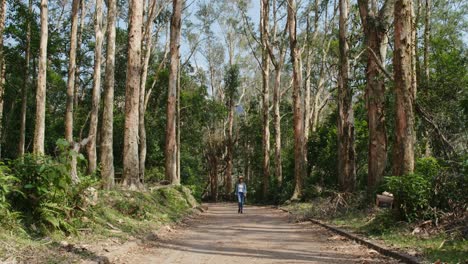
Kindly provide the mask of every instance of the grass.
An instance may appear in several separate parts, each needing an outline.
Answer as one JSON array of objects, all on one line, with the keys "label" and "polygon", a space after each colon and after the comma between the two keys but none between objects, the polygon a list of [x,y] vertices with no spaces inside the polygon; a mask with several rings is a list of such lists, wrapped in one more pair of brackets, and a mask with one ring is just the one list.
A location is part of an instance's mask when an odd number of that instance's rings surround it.
[{"label": "grass", "polygon": [[178,222],[192,212],[192,208],[197,205],[195,200],[187,188],[180,186],[178,187],[161,187],[145,192],[121,191],[100,191],[98,201],[94,206],[90,206],[79,211],[72,218],[68,219],[69,224],[74,227],[75,232],[69,233],[53,231],[45,235],[37,235],[29,229],[27,233],[19,224],[13,228],[6,229],[0,226],[0,261],[13,258],[26,262],[59,263],[75,261],[94,257],[89,252],[73,253],[60,250],[60,241],[64,240],[72,244],[89,244],[110,238],[117,240],[124,241],[130,238],[142,238],[150,232],[172,223]]},{"label": "grass", "polygon": [[447,234],[442,231],[421,232],[417,234],[411,234],[416,226],[408,223],[395,221],[392,212],[387,210],[354,210],[326,212],[325,207],[325,200],[319,200],[318,203],[300,203],[284,206],[283,208],[291,212],[297,220],[304,220],[310,218],[319,219],[342,229],[347,230],[378,241],[387,246],[415,254],[423,257],[426,262],[434,263],[435,261],[439,260],[445,263],[468,263],[468,241],[459,234]]}]

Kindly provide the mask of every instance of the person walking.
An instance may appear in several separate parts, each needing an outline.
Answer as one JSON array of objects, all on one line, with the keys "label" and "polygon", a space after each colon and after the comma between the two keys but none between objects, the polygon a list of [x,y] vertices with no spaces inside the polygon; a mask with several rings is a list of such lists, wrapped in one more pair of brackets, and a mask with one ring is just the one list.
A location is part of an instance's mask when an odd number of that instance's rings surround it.
[{"label": "person walking", "polygon": [[238,213],[243,213],[243,207],[247,193],[247,187],[244,181],[244,177],[243,176],[239,176],[238,182],[236,184],[235,189],[235,193],[237,197],[238,201]]}]

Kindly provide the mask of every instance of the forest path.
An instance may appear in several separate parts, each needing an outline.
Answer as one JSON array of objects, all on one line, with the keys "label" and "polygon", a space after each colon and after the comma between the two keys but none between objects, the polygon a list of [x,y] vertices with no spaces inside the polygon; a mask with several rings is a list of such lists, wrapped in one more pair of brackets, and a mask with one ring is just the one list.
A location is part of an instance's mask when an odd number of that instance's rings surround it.
[{"label": "forest path", "polygon": [[252,263],[258,264],[269,263],[398,263],[398,261],[385,257],[376,252],[337,235],[319,226],[308,223],[289,223],[288,214],[270,207],[254,206],[246,206],[244,214],[237,214],[237,205],[233,204],[220,203],[216,204],[208,204],[210,210],[187,221],[185,225],[158,238],[156,242],[140,243],[121,252],[118,257],[109,256],[111,263],[148,263],[171,264],[175,263],[208,264]]}]

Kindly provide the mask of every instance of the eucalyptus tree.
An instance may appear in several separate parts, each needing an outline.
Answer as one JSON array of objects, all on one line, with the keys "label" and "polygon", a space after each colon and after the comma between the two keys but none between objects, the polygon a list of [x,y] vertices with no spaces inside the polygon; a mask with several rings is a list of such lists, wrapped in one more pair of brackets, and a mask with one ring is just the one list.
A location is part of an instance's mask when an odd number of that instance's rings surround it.
[{"label": "eucalyptus tree", "polygon": [[131,0],[129,4],[129,20],[130,22],[128,36],[127,71],[125,101],[125,120],[124,135],[123,158],[123,186],[132,189],[137,189],[141,188],[141,183],[139,177],[139,164],[138,141],[139,107],[139,96],[141,81],[141,49],[143,14],[143,1],[135,0]]},{"label": "eucalyptus tree", "polygon": [[354,139],[354,114],[352,100],[352,91],[349,82],[349,73],[350,69],[349,58],[348,29],[349,9],[349,0],[340,0],[339,5],[340,12],[339,21],[339,50],[340,58],[338,84],[338,123],[337,127],[338,141],[338,181],[341,190],[349,192],[353,191],[355,187],[356,175]]},{"label": "eucalyptus tree", "polygon": [[39,155],[44,154],[45,128],[45,118],[46,96],[46,85],[47,63],[47,53],[48,31],[48,0],[41,0],[40,5],[40,20],[41,24],[40,35],[40,41],[38,69],[37,77],[36,100],[36,104],[35,125],[34,134],[33,153]]},{"label": "eucalyptus tree", "polygon": [[295,0],[287,0],[288,8],[288,27],[291,59],[293,72],[292,80],[293,94],[293,105],[294,127],[294,164],[295,185],[293,194],[291,198],[293,200],[299,199],[302,195],[303,180],[305,177],[306,169],[305,171],[306,163],[305,154],[304,125],[303,118],[304,120],[301,92],[300,92],[302,85],[302,73],[300,65],[300,58],[299,49],[297,41],[297,6]]},{"label": "eucalyptus tree", "polygon": [[114,168],[113,141],[113,136],[114,102],[115,69],[116,26],[117,0],[107,0],[107,28],[106,51],[106,64],[104,86],[104,93],[102,121],[100,156],[101,156],[101,176],[103,180],[103,187],[106,189],[111,189],[114,185],[115,181]]},{"label": "eucalyptus tree", "polygon": [[1,157],[1,149],[2,151],[1,144],[3,128],[3,118],[4,98],[3,100],[5,90],[4,85],[5,87],[5,63],[3,45],[4,40],[3,37],[4,30],[5,26],[6,6],[6,2],[7,1],[4,0],[0,1],[0,159]]},{"label": "eucalyptus tree", "polygon": [[88,137],[89,141],[87,145],[88,161],[88,173],[94,173],[97,167],[97,155],[96,146],[97,142],[98,122],[99,109],[101,93],[101,68],[102,58],[103,28],[103,21],[102,0],[96,0],[95,9],[95,21],[94,25],[96,44],[95,42],[94,57],[93,86],[92,93],[92,105],[90,118],[89,133]]},{"label": "eucalyptus tree", "polygon": [[379,10],[376,0],[358,0],[359,10],[364,33],[367,58],[366,75],[366,85],[365,94],[368,122],[369,138],[368,161],[368,172],[367,185],[370,192],[376,188],[383,178],[384,171],[386,166],[387,156],[387,141],[385,105],[385,80],[386,74],[385,65],[388,43],[388,31],[394,3],[394,0],[386,0],[382,2]]},{"label": "eucalyptus tree", "polygon": [[184,1],[180,0],[173,0],[173,11],[171,19],[170,34],[170,54],[169,77],[167,111],[166,139],[165,158],[165,171],[166,179],[170,181],[172,184],[179,185],[180,183],[180,176],[177,172],[177,148],[178,148],[176,140],[176,115],[177,89],[178,73],[180,60],[179,55],[181,28],[182,5]]},{"label": "eucalyptus tree", "polygon": [[394,45],[395,48],[393,60],[395,89],[395,110],[396,114],[395,127],[395,140],[393,150],[393,175],[405,175],[413,172],[414,168],[414,143],[415,139],[414,128],[414,104],[416,87],[414,79],[416,78],[413,67],[415,58],[413,48],[414,41],[413,34],[413,0],[396,0],[394,10],[394,26],[395,30]]},{"label": "eucalyptus tree", "polygon": [[27,105],[28,101],[28,89],[30,85],[31,80],[30,76],[31,46],[31,23],[33,12],[32,7],[33,9],[33,4],[32,0],[29,0],[28,9],[28,13],[26,35],[25,60],[24,82],[21,91],[21,113],[20,122],[21,122],[19,134],[20,137],[18,145],[18,156],[23,156],[25,152],[26,130]]}]

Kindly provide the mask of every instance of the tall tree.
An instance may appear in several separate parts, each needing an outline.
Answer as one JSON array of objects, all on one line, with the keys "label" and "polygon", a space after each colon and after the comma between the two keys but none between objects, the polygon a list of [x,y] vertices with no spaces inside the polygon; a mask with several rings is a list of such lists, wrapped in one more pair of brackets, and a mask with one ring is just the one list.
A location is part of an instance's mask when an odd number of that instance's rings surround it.
[{"label": "tall tree", "polygon": [[101,73],[102,51],[103,35],[102,26],[103,28],[102,19],[102,0],[96,0],[95,13],[95,22],[94,26],[96,43],[95,42],[94,59],[93,84],[92,97],[92,105],[90,119],[89,136],[88,134],[89,141],[87,145],[88,161],[88,173],[94,173],[97,167],[97,154],[96,150],[97,138],[98,120],[100,99],[101,89]]},{"label": "tall tree", "polygon": [[268,50],[269,20],[269,0],[261,0],[260,19],[261,42],[262,50],[262,63],[261,67],[262,71],[262,118],[262,139],[263,161],[262,165],[263,173],[263,198],[266,199],[270,177],[270,139],[269,120],[270,122],[269,113],[269,87],[270,59]]},{"label": "tall tree", "polygon": [[[227,139],[226,170],[226,194],[230,194],[232,191],[232,179],[233,157],[234,146],[233,133],[233,129],[235,106],[235,101],[238,94],[238,88],[240,84],[239,79],[239,69],[238,65],[234,64],[229,66],[228,67],[225,75],[225,79],[224,81],[225,85],[226,105],[228,109],[228,124]],[[230,186],[228,189],[228,184]]]},{"label": "tall tree", "polygon": [[167,112],[166,138],[165,161],[165,171],[166,179],[170,181],[171,183],[176,185],[180,184],[180,178],[177,172],[177,148],[179,147],[176,143],[176,116],[177,86],[178,66],[180,62],[179,57],[179,47],[181,31],[181,26],[182,0],[173,0],[173,11],[171,19],[170,36],[170,56],[169,79],[168,91]]},{"label": "tall tree", "polygon": [[[282,170],[281,143],[281,118],[280,113],[281,91],[281,81],[282,73],[285,61],[286,49],[286,43],[285,38],[287,31],[287,22],[283,31],[278,33],[278,21],[277,16],[278,12],[277,1],[273,1],[272,5],[273,9],[273,24],[272,42],[271,44],[268,37],[266,42],[271,61],[274,67],[274,72],[273,103],[273,117],[275,140],[274,150],[275,154],[275,176],[278,186],[281,186],[283,181]],[[276,53],[275,55],[274,49],[276,49]]]},{"label": "tall tree", "polygon": [[5,71],[5,62],[4,57],[3,42],[4,42],[3,38],[3,34],[5,26],[6,5],[6,1],[5,0],[1,0],[0,3],[0,159],[1,157],[1,152],[2,150],[1,145],[3,137],[2,138],[3,126],[3,119],[4,98],[5,75],[4,77]]},{"label": "tall tree", "polygon": [[40,19],[41,23],[40,32],[40,37],[39,58],[37,78],[36,101],[36,106],[35,125],[34,136],[33,153],[39,155],[44,154],[45,126],[45,118],[46,96],[46,86],[47,64],[47,53],[48,31],[48,0],[41,0],[40,5]]},{"label": "tall tree", "polygon": [[67,99],[66,103],[65,126],[65,138],[69,143],[73,142],[73,108],[74,92],[74,88],[76,68],[76,55],[77,43],[78,21],[78,16],[80,1],[82,0],[73,0],[72,4],[70,41],[69,60],[68,72],[67,85]]},{"label": "tall tree", "polygon": [[25,152],[26,123],[27,107],[28,89],[30,86],[30,70],[31,48],[31,21],[32,11],[33,5],[32,0],[29,0],[28,13],[27,23],[26,42],[25,57],[25,61],[24,82],[21,91],[21,106],[20,129],[20,137],[18,145],[18,156],[23,156]]},{"label": "tall tree", "polygon": [[288,0],[288,12],[287,16],[288,20],[288,26],[290,45],[290,50],[293,74],[292,79],[293,92],[294,138],[294,152],[295,168],[294,172],[295,178],[295,185],[294,192],[291,198],[292,200],[296,200],[300,198],[302,194],[302,182],[305,176],[305,156],[304,127],[304,123],[303,121],[304,117],[302,103],[301,92],[302,74],[300,66],[299,50],[297,44],[297,31],[296,27],[297,19],[296,15],[297,13],[296,0]]},{"label": "tall tree", "polygon": [[349,47],[347,38],[349,9],[349,0],[340,0],[339,3],[340,14],[339,19],[339,62],[338,91],[338,123],[337,127],[338,141],[338,180],[341,191],[353,192],[355,186],[356,176],[355,158],[354,137],[354,115],[352,103],[352,91],[349,85]]},{"label": "tall tree", "polygon": [[80,7],[80,23],[78,32],[77,37],[77,52],[76,50],[78,60],[77,65],[75,68],[75,78],[74,99],[74,106],[76,107],[78,106],[80,87],[81,83],[80,82],[80,57],[82,57],[81,50],[81,44],[82,42],[85,23],[86,17],[86,0],[81,0]]},{"label": "tall tree", "polygon": [[414,60],[413,45],[413,0],[396,0],[394,10],[394,22],[395,32],[394,45],[395,49],[393,58],[394,70],[395,94],[395,139],[393,157],[393,175],[402,175],[412,173],[414,168],[414,92],[416,88],[414,80],[415,74],[413,67]]},{"label": "tall tree", "polygon": [[125,98],[125,116],[123,166],[123,185],[131,189],[138,189],[142,186],[139,177],[139,164],[138,141],[139,107],[139,96],[141,76],[141,49],[143,13],[143,1],[135,0],[131,0],[129,4],[129,21],[130,19],[128,44],[127,65],[126,91]]},{"label": "tall tree", "polygon": [[[75,84],[76,62],[77,37],[78,25],[78,16],[80,1],[82,0],[73,0],[72,4],[70,41],[69,62],[68,70],[67,89],[66,109],[65,120],[65,138],[69,143],[71,145],[75,146],[73,135],[73,120],[74,96]],[[74,182],[78,180],[77,171],[77,166],[76,157],[72,157],[70,172],[71,178]]]},{"label": "tall tree", "polygon": [[115,74],[115,59],[116,21],[117,5],[116,0],[107,0],[107,6],[108,10],[107,17],[107,29],[106,52],[106,64],[104,86],[104,94],[102,119],[101,142],[100,154],[101,158],[101,176],[103,180],[103,189],[111,189],[114,185],[114,167],[113,144],[113,124],[114,96]]},{"label": "tall tree", "polygon": [[387,138],[385,116],[385,61],[388,42],[387,32],[389,27],[394,0],[386,0],[378,11],[377,0],[358,0],[359,10],[364,31],[367,56],[366,79],[367,80],[365,94],[368,117],[369,142],[368,157],[368,190],[371,192],[376,188],[382,179],[387,159]]},{"label": "tall tree", "polygon": [[[425,17],[424,38],[424,54],[423,52],[424,60],[424,69],[425,77],[424,79],[426,86],[428,85],[430,76],[429,61],[429,52],[431,25],[431,0],[425,0]],[[417,48],[416,44],[414,48]]]},{"label": "tall tree", "polygon": [[144,26],[143,39],[142,49],[143,55],[141,59],[142,61],[141,84],[140,88],[139,109],[139,139],[140,143],[139,154],[139,168],[140,180],[143,181],[144,179],[147,148],[146,137],[145,116],[146,108],[147,104],[146,103],[151,91],[146,92],[146,82],[148,73],[148,69],[152,46],[152,28],[155,19],[157,15],[157,0],[152,0],[147,2],[149,8],[146,21]]}]

